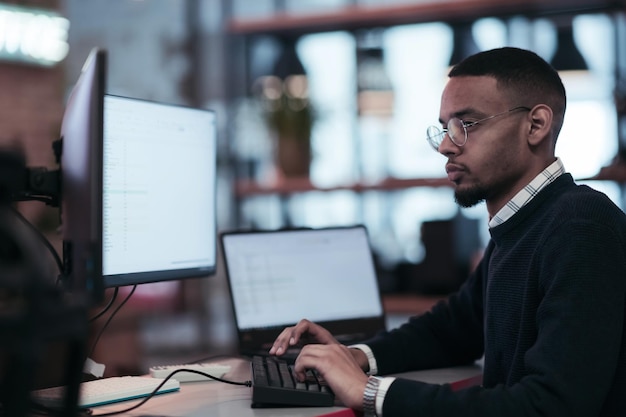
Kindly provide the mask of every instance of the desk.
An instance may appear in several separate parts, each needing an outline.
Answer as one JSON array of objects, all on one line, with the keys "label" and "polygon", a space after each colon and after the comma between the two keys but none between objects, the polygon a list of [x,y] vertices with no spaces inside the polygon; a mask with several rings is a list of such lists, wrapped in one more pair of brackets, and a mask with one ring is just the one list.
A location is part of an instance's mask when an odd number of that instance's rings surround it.
[{"label": "desk", "polygon": [[[128,413],[121,415],[125,416],[148,417],[284,417],[310,417],[340,410],[340,407],[290,408],[251,408],[251,388],[227,384],[214,381],[182,383],[179,392],[164,394],[154,397],[138,408]],[[458,381],[472,377],[481,373],[481,368],[478,364],[461,367],[411,372],[395,375],[431,383],[442,383]],[[237,358],[232,358],[218,361],[231,366],[231,370],[222,378],[234,381],[245,381],[251,378],[249,361]],[[107,412],[123,410],[139,401],[129,401],[121,403],[93,408],[93,417]]]}]

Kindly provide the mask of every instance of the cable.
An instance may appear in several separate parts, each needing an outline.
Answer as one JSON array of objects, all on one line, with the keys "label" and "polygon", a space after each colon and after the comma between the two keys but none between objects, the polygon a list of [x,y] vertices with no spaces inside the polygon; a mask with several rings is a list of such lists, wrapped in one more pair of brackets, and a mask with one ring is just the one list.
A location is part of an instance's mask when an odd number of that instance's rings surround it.
[{"label": "cable", "polygon": [[63,272],[63,263],[55,248],[52,245],[47,238],[44,237],[42,233],[27,220],[15,207],[11,206],[12,211],[21,222],[25,224],[46,247],[52,255],[57,265],[59,272]]},{"label": "cable", "polygon": [[89,322],[93,322],[99,318],[103,315],[110,309],[117,297],[119,291],[119,287],[114,287],[114,292],[109,302],[104,309],[97,314],[93,317],[89,319]]},{"label": "cable", "polygon": [[194,373],[212,379],[216,381],[233,385],[236,385],[250,387],[252,386],[252,381],[248,380],[243,382],[227,380],[204,372],[192,369],[181,368],[171,372],[165,379],[166,380],[170,379],[177,373],[181,372],[185,372]]},{"label": "cable", "polygon": [[156,395],[159,389],[170,379],[177,373],[182,372],[189,372],[198,374],[215,380],[221,382],[229,384],[250,387],[252,386],[252,381],[248,380],[249,381],[240,382],[225,380],[203,372],[195,370],[189,369],[181,369],[176,370],[171,373],[146,397],[138,403],[128,408],[122,410],[100,414],[92,414],[93,417],[103,417],[116,415],[129,412],[138,408],[144,404],[149,400]]},{"label": "cable", "polygon": [[138,285],[134,285],[131,291],[126,297],[111,314],[103,326],[100,330],[97,336],[91,349],[88,357],[92,357],[96,346],[105,329],[106,329],[114,317],[119,311],[128,301],[131,297],[135,291]]}]

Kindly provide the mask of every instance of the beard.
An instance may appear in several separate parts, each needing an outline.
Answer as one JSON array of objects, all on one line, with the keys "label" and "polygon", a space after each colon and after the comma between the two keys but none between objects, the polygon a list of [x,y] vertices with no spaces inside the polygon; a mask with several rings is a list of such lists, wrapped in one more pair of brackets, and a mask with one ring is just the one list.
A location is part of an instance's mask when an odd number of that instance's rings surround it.
[{"label": "beard", "polygon": [[460,190],[456,188],[454,196],[457,204],[462,207],[467,208],[474,206],[486,200],[488,193],[486,189],[480,185],[476,185],[466,189]]}]

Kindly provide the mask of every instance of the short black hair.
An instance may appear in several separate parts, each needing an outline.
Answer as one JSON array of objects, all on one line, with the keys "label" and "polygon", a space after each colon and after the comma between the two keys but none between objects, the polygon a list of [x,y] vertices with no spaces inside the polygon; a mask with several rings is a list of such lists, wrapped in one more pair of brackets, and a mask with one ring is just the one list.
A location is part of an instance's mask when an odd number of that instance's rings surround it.
[{"label": "short black hair", "polygon": [[477,53],[465,59],[453,67],[448,74],[449,77],[472,76],[490,76],[496,79],[499,86],[509,93],[514,106],[521,106],[532,107],[538,104],[545,104],[551,107],[554,115],[553,128],[554,141],[558,135],[562,125],[566,107],[566,93],[561,78],[558,73],[549,63],[532,51],[513,47],[503,47]]}]

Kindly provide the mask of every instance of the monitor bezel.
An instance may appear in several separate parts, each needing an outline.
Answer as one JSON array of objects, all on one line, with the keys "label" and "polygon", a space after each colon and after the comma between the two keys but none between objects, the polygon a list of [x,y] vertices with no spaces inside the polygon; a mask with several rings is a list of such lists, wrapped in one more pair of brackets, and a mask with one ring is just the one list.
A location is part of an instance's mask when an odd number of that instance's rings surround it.
[{"label": "monitor bezel", "polygon": [[60,167],[61,175],[61,225],[62,225],[64,269],[61,282],[66,292],[84,295],[92,302],[98,303],[105,297],[102,279],[102,169],[104,98],[106,87],[108,52],[101,48],[93,48],[85,61],[80,74],[68,97],[62,120],[61,133],[62,147]]}]

